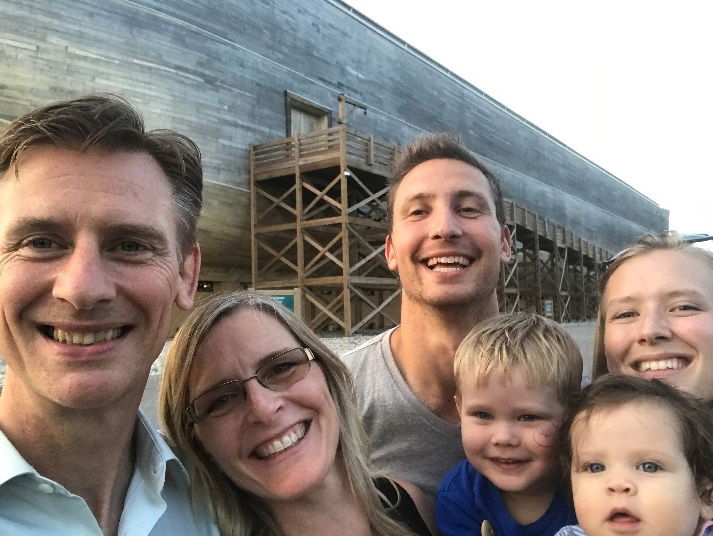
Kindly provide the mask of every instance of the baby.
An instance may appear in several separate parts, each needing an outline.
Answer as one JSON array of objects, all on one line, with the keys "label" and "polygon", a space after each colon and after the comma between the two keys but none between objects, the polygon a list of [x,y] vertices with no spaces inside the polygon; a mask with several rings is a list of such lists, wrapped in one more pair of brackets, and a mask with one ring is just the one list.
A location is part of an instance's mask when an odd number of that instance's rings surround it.
[{"label": "baby", "polygon": [[661,381],[618,375],[599,379],[585,390],[580,399],[573,407],[568,436],[572,491],[580,527],[564,527],[556,536],[607,536],[620,534],[650,536],[713,536],[713,524],[709,521],[713,515],[713,414],[704,403]]},{"label": "baby", "polygon": [[543,317],[528,312],[492,318],[476,326],[462,342],[455,355],[456,402],[460,414],[462,440],[467,459],[452,469],[441,483],[436,500],[437,523],[444,536],[452,536],[479,533],[501,536],[551,536],[564,526],[575,523],[576,519],[561,469],[559,439],[567,401],[581,389],[582,361],[577,345],[561,326]]}]

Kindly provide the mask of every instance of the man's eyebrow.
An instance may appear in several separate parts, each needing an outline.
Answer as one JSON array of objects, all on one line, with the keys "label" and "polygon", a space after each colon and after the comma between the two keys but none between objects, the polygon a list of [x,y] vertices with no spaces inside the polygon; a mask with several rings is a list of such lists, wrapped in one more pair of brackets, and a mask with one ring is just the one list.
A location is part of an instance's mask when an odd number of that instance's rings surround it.
[{"label": "man's eyebrow", "polygon": [[129,223],[123,223],[112,223],[105,226],[100,226],[101,232],[119,237],[142,237],[159,246],[168,247],[168,238],[164,233],[152,226],[143,224]]},{"label": "man's eyebrow", "polygon": [[458,199],[467,198],[474,198],[488,205],[489,205],[489,198],[482,194],[482,193],[470,190],[457,190],[452,196]]},{"label": "man's eyebrow", "polygon": [[418,192],[407,198],[404,201],[405,204],[420,201],[431,199],[436,197],[436,194],[432,193]]},{"label": "man's eyebrow", "polygon": [[[101,224],[97,226],[101,234],[119,237],[141,237],[155,244],[160,247],[168,247],[168,238],[160,231],[153,226],[136,223],[130,223],[116,222],[118,223]],[[7,234],[10,238],[35,233],[60,232],[71,232],[72,225],[56,220],[44,218],[28,217],[16,219],[9,227]]]},{"label": "man's eyebrow", "polygon": [[[465,189],[455,191],[451,196],[458,199],[467,198],[474,198],[486,204],[489,204],[489,199],[481,193],[476,191]],[[435,198],[437,194],[433,193],[419,192],[405,199],[405,203],[409,203],[417,201],[427,200]]]},{"label": "man's eyebrow", "polygon": [[61,230],[67,227],[58,221],[44,218],[26,217],[22,217],[12,222],[7,231],[6,234],[12,237],[26,234]]}]

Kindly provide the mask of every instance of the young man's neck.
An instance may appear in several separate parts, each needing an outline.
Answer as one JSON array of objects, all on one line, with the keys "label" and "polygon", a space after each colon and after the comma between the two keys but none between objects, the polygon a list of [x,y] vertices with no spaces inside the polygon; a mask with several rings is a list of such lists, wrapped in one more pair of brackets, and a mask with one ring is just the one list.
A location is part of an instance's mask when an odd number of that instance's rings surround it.
[{"label": "young man's neck", "polygon": [[134,401],[124,400],[119,409],[83,411],[59,407],[51,402],[34,398],[35,404],[28,401],[34,399],[27,395],[27,389],[8,371],[0,401],[0,428],[23,457],[39,474],[60,484],[86,501],[105,535],[116,534],[126,494],[134,469],[134,430],[140,397]]},{"label": "young man's neck", "polygon": [[498,313],[497,298],[494,292],[492,298],[478,307],[468,307],[436,308],[410,302],[405,296],[402,302],[401,323],[391,336],[390,345],[399,370],[412,391],[437,415],[447,421],[454,423],[460,422],[453,398],[455,391],[455,384],[453,372],[453,360],[456,349],[475,324]]}]

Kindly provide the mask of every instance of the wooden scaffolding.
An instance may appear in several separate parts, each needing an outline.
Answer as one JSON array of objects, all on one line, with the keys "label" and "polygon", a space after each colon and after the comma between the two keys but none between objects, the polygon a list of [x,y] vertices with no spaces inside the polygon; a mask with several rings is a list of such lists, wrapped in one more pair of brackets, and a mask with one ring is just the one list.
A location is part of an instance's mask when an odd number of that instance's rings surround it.
[{"label": "wooden scaffolding", "polygon": [[584,321],[595,317],[598,298],[597,282],[601,263],[612,255],[609,251],[577,236],[560,225],[555,224],[528,209],[506,199],[505,204],[505,218],[513,239],[513,253],[509,263],[502,266],[499,290],[500,310],[506,312],[529,310],[554,318],[560,322]]},{"label": "wooden scaffolding", "polygon": [[[341,124],[333,128],[250,146],[252,286],[257,289],[297,289],[302,295],[302,317],[312,329],[319,331],[340,330],[346,335],[361,331],[386,328],[399,323],[399,281],[388,268],[384,255],[384,241],[387,231],[387,182],[397,150],[396,146],[353,131]],[[503,266],[499,288],[501,311],[533,310],[564,322],[593,318],[596,300],[597,265],[610,254],[606,251],[523,207],[506,200],[506,221],[513,235],[514,250],[511,262]]]},{"label": "wooden scaffolding", "polygon": [[251,184],[252,284],[255,289],[298,288],[303,294],[303,318],[313,330],[338,329],[348,335],[360,330],[385,328],[398,323],[399,282],[389,270],[384,257],[384,241],[387,231],[386,182],[397,150],[395,146],[349,130],[344,124],[333,128],[250,146]]}]

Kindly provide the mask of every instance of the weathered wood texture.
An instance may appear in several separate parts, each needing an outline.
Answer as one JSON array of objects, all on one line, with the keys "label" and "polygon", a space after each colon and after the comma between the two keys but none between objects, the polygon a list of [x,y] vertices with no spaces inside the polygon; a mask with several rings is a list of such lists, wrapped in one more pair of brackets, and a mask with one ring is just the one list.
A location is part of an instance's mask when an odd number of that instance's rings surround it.
[{"label": "weathered wood texture", "polygon": [[423,131],[449,131],[457,133],[469,147],[484,157],[502,179],[506,196],[592,242],[614,251],[643,232],[667,228],[667,212],[631,188],[416,51],[337,0],[226,0],[219,2],[208,0],[0,0],[0,122],[7,121],[41,104],[94,91],[111,91],[128,97],[142,109],[150,127],[173,128],[196,139],[204,154],[206,184],[206,209],[200,225],[206,272],[244,282],[250,279],[248,145],[285,137],[285,89],[333,110],[336,115],[338,93],[344,93],[368,105],[366,117],[358,109],[349,116],[349,127],[401,145]]}]

